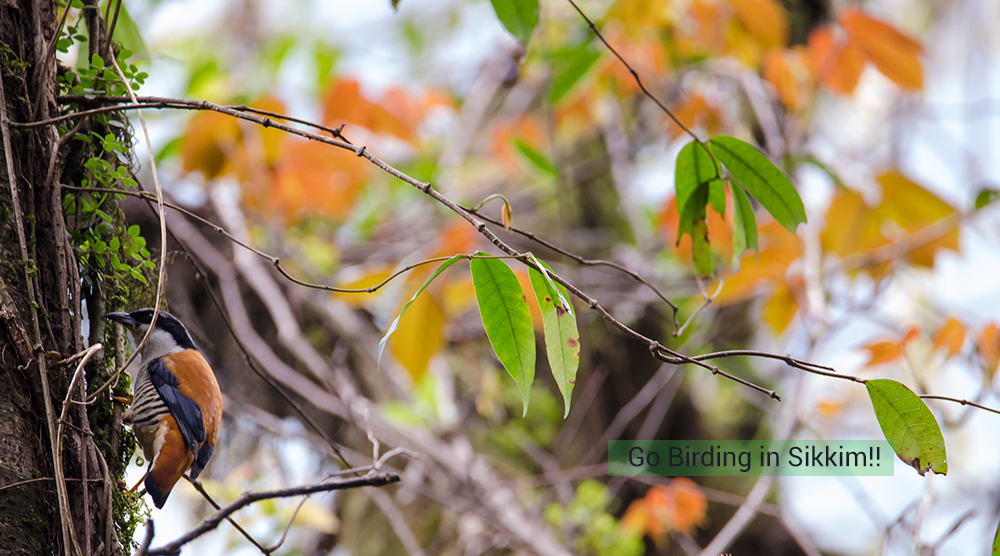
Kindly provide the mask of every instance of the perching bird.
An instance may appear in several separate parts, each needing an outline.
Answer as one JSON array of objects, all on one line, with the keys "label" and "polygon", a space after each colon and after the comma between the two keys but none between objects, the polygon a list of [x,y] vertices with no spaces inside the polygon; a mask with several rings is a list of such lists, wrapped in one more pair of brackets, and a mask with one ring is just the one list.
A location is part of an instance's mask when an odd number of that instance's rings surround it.
[{"label": "perching bird", "polygon": [[[192,479],[197,478],[212,455],[218,435],[223,411],[221,393],[213,371],[193,342],[187,330],[175,316],[160,310],[153,332],[140,352],[139,370],[133,380],[133,400],[123,419],[124,424],[130,425],[150,467],[144,478],[145,487],[157,508],[162,508],[172,488],[188,469]],[[155,310],[146,308],[129,313],[116,312],[105,314],[106,318],[125,325],[136,341],[140,341],[148,329]]]}]

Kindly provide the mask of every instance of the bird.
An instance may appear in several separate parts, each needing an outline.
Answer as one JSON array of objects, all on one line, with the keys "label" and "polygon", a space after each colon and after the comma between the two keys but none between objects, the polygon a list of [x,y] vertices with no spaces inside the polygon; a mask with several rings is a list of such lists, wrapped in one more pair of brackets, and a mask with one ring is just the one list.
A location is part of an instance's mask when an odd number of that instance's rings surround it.
[{"label": "bird", "polygon": [[[189,470],[191,479],[196,479],[211,458],[217,441],[222,418],[223,408],[221,392],[213,370],[195,344],[186,328],[176,317],[165,311],[159,311],[152,333],[140,352],[140,362],[133,383],[132,403],[123,417],[123,423],[131,427],[150,467],[139,484],[144,484],[156,507],[162,508],[176,482]],[[128,313],[113,312],[103,315],[106,319],[124,325],[136,341],[144,337],[152,321],[155,309],[145,308]]]}]

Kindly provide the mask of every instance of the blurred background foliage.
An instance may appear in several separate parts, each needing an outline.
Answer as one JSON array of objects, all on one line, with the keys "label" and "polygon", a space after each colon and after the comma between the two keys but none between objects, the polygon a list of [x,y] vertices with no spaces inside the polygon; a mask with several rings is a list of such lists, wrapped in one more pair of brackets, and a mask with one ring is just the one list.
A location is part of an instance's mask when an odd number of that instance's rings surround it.
[{"label": "blurred background foliage", "polygon": [[[638,273],[679,306],[680,334],[672,311],[650,289],[610,267],[579,264],[498,226],[493,229],[519,251],[531,251],[634,329],[688,355],[723,349],[761,349],[828,364],[847,374],[896,378],[917,391],[998,405],[994,376],[1000,356],[998,219],[990,190],[996,188],[997,6],[989,1],[874,0],[862,3],[820,0],[592,0],[578,3],[654,94],[702,138],[726,133],[756,144],[795,181],[810,219],[793,235],[758,210],[759,250],[734,257],[732,200],[706,214],[714,277],[696,278],[689,235],[678,240],[679,215],[673,193],[674,158],[690,139],[640,91],[630,73],[596,38],[568,2],[545,0],[527,46],[508,34],[486,0],[362,1],[164,0],[125,2],[116,35],[148,77],[139,93],[255,107],[342,129],[349,140],[469,208],[496,192],[509,200],[514,224],[585,258],[612,260]],[[299,287],[276,274],[271,264],[174,214],[168,254],[168,302],[212,360],[227,400],[223,439],[207,474],[209,492],[226,501],[244,491],[316,480],[339,467],[324,440],[252,370],[239,342],[271,346],[273,361],[249,349],[267,373],[281,363],[344,403],[371,399],[378,417],[423,456],[389,460],[404,476],[399,487],[316,497],[304,503],[281,551],[306,554],[473,554],[541,551],[513,529],[531,524],[580,555],[694,554],[716,537],[756,483],[752,478],[626,480],[606,477],[606,440],[618,438],[767,439],[784,418],[800,438],[881,438],[862,386],[808,375],[767,359],[731,358],[718,362],[721,369],[780,392],[782,403],[698,368],[661,366],[647,350],[577,303],[582,349],[571,413],[563,420],[561,396],[543,362],[522,419],[520,395],[486,341],[465,263],[454,266],[419,296],[401,320],[380,365],[375,361],[378,339],[433,268],[420,266],[372,294],[337,294]],[[492,247],[476,230],[417,190],[349,152],[211,112],[147,114],[167,196],[277,258],[289,273],[305,281],[351,288],[370,288],[409,263]],[[999,474],[994,416],[942,401],[932,406],[946,434],[952,472],[946,477],[921,477],[901,463],[894,478],[781,478],[728,549],[734,554],[966,553],[989,545],[996,527]],[[328,436],[345,445],[352,466],[371,460],[363,421],[331,411],[299,390],[293,397]],[[273,500],[236,515],[263,544],[276,541],[298,502]],[[193,490],[183,486],[157,518],[157,538],[175,536],[208,511]],[[156,218],[139,200],[124,201],[128,222],[140,225],[147,249],[159,244]],[[255,552],[225,525],[196,550],[242,554]],[[446,445],[460,460],[453,469],[425,453]],[[239,299],[253,333],[235,320],[232,299]],[[502,203],[493,201],[481,211],[499,221]],[[81,56],[76,45],[59,58],[70,66]],[[506,503],[518,510],[507,522],[497,511]],[[510,496],[490,506],[491,487]],[[491,484],[472,470],[488,465]],[[528,272],[513,264],[526,292]]]}]

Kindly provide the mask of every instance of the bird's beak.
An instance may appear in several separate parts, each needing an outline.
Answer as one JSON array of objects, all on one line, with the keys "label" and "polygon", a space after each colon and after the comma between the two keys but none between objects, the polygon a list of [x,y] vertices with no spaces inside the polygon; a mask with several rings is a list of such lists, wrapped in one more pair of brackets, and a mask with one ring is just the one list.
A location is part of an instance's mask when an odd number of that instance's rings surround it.
[{"label": "bird's beak", "polygon": [[112,321],[117,322],[121,324],[133,327],[137,326],[138,323],[130,314],[122,312],[112,312],[104,315],[104,317]]}]

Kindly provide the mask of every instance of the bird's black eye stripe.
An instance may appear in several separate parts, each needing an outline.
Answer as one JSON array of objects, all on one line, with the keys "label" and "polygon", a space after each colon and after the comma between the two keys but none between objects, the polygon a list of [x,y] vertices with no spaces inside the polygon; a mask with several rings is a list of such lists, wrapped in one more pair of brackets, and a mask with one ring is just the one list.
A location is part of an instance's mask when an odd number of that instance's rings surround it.
[{"label": "bird's black eye stripe", "polygon": [[[188,349],[197,349],[187,330],[176,317],[164,311],[160,311],[156,324],[156,328],[162,329],[170,334],[181,348]],[[152,321],[153,309],[147,308],[134,311],[130,315],[137,323],[147,325]]]}]

